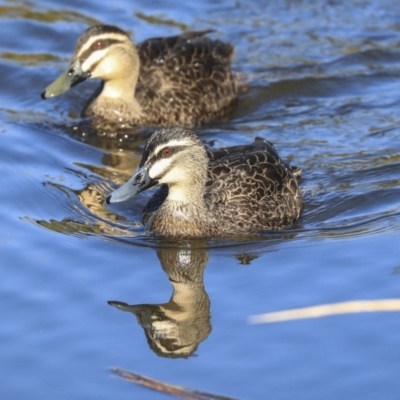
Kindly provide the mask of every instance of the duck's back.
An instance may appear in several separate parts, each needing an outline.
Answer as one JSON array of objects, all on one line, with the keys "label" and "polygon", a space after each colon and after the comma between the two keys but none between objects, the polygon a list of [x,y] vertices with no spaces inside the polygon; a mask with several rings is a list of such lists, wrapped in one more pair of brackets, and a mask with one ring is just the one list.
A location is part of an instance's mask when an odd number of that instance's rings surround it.
[{"label": "duck's back", "polygon": [[149,124],[165,125],[172,124],[195,125],[199,122],[225,118],[231,111],[236,99],[236,89],[230,65],[234,50],[232,45],[204,36],[211,31],[202,31],[200,32],[188,32],[175,37],[149,39],[138,46],[141,65],[135,96],[142,107],[144,118],[149,118]]},{"label": "duck's back", "polygon": [[237,231],[248,230],[275,229],[282,228],[290,224],[299,217],[302,207],[301,195],[298,185],[298,178],[300,174],[300,169],[291,167],[282,161],[272,144],[258,137],[252,145],[232,147],[209,152],[210,162],[206,196],[209,207],[219,221],[230,229],[235,226]]}]

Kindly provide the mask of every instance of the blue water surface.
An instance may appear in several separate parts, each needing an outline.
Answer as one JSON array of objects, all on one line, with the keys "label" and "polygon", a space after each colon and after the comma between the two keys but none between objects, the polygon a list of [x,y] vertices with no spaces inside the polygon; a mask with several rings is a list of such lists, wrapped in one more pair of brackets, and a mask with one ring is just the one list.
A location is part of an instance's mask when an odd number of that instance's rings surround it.
[{"label": "blue water surface", "polygon": [[[0,194],[0,311],[1,371],[0,398],[5,399],[163,399],[167,396],[121,380],[109,368],[117,367],[166,382],[240,399],[398,399],[400,394],[399,366],[400,358],[399,314],[394,312],[352,314],[263,325],[249,324],[250,315],[343,301],[399,298],[400,282],[400,8],[395,0],[331,2],[283,1],[228,1],[178,2],[127,0],[100,3],[92,1],[4,1],[0,2]],[[144,143],[151,132],[146,130],[109,137],[81,126],[79,112],[97,84],[88,82],[55,99],[42,101],[39,94],[67,65],[77,38],[84,29],[95,23],[114,24],[130,32],[136,42],[150,37],[172,35],[190,29],[216,29],[213,37],[235,44],[234,70],[243,86],[237,110],[229,121],[200,128],[196,132],[210,148],[248,143],[259,135],[272,141],[284,159],[304,169],[301,184],[305,205],[303,216],[290,230],[241,239],[166,243],[148,235],[140,224],[140,214],[150,195],[145,193],[125,204],[110,207],[104,204],[105,196],[128,178],[140,160]]]}]

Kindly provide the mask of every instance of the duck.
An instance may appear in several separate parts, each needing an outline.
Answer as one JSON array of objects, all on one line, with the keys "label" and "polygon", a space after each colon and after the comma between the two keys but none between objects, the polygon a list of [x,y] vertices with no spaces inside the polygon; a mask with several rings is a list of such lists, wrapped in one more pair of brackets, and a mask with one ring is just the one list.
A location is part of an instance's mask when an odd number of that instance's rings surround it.
[{"label": "duck", "polygon": [[286,228],[299,218],[303,205],[299,184],[301,169],[297,167],[291,167],[281,159],[272,143],[262,138],[257,137],[252,144],[242,145],[211,150],[207,150],[197,135],[187,128],[181,127],[161,129],[152,134],[145,145],[141,160],[134,174],[127,182],[107,196],[106,203],[111,204],[125,201],[145,190],[159,184],[160,188],[151,198],[142,213],[142,220],[149,233],[167,237],[206,237],[239,235]]},{"label": "duck", "polygon": [[102,79],[102,84],[89,100],[82,112],[82,117],[92,117],[100,125],[125,128],[140,126],[179,126],[193,127],[209,121],[226,119],[234,108],[237,100],[237,88],[230,64],[234,53],[234,47],[229,43],[211,39],[208,35],[214,30],[191,31],[175,36],[149,39],[136,46],[126,32],[116,26],[106,25],[96,25],[87,29],[78,39],[72,59],[65,72],[43,90],[41,97],[46,99],[61,95],[72,87],[88,79]]}]

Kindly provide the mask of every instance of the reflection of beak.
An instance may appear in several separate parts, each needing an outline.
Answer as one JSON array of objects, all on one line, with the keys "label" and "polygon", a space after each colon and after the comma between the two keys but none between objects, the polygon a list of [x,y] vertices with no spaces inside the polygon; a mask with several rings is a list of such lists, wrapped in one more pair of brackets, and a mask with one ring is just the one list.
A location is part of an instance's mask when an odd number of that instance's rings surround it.
[{"label": "reflection of beak", "polygon": [[130,305],[124,302],[110,300],[109,302],[108,300],[108,304],[120,310],[129,312],[133,312],[140,307],[139,307],[135,305]]},{"label": "reflection of beak", "polygon": [[151,187],[158,183],[158,181],[149,177],[147,166],[142,166],[137,169],[132,177],[123,185],[114,191],[107,197],[106,201],[108,204],[112,203],[121,202],[125,201],[146,189]]},{"label": "reflection of beak", "polygon": [[79,60],[74,60],[70,65],[66,71],[53,82],[48,86],[45,89],[41,94],[41,97],[44,99],[57,96],[62,94],[68,90],[73,86],[76,85],[90,77],[90,72],[83,72]]}]

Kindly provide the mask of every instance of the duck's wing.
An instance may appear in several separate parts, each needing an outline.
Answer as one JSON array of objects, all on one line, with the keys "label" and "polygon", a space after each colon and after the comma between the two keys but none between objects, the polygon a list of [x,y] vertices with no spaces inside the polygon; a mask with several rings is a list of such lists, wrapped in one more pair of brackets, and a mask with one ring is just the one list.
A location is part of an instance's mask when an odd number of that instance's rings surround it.
[{"label": "duck's wing", "polygon": [[203,117],[208,114],[230,105],[236,97],[236,89],[230,66],[234,51],[233,45],[217,40],[213,40],[206,36],[211,30],[189,32],[176,36],[164,38],[157,38],[146,40],[138,46],[138,50],[141,62],[138,85],[135,94],[143,108],[155,109],[159,107],[168,108],[170,113],[186,107],[186,115],[192,115],[196,118]]},{"label": "duck's wing", "polygon": [[283,162],[272,143],[261,138],[257,138],[251,145],[231,147],[208,152],[210,160],[209,165],[207,188],[213,202],[227,203],[243,201],[245,205],[249,200],[264,203],[272,197],[283,196],[287,193],[292,196],[298,193],[297,177],[300,175],[301,169],[294,166],[295,170]]},{"label": "duck's wing", "polygon": [[247,155],[259,151],[266,151],[272,154],[276,157],[280,157],[279,156],[273,144],[269,141],[263,138],[256,137],[253,143],[244,145],[239,145],[216,149],[207,149],[207,155],[211,162],[219,160],[226,158],[235,158],[235,155]]}]

